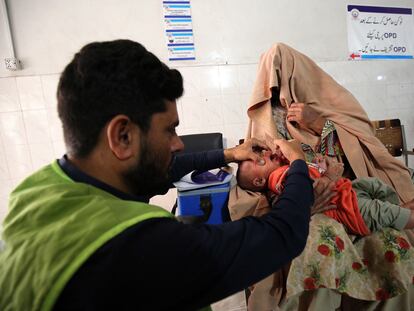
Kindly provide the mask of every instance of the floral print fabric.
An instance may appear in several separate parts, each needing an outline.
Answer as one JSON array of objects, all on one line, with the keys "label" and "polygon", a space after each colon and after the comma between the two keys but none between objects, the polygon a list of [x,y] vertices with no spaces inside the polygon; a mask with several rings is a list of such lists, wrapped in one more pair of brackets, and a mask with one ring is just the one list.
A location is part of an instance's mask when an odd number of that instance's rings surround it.
[{"label": "floral print fabric", "polygon": [[329,288],[358,299],[369,300],[384,300],[406,292],[408,287],[414,284],[414,259],[414,251],[404,232],[388,228],[382,230],[363,238],[358,239],[354,236],[348,236],[343,226],[334,220],[322,214],[317,214],[312,217],[310,228],[310,232],[305,249],[301,255],[292,261],[287,282],[287,298],[307,290],[313,290],[319,288]]}]

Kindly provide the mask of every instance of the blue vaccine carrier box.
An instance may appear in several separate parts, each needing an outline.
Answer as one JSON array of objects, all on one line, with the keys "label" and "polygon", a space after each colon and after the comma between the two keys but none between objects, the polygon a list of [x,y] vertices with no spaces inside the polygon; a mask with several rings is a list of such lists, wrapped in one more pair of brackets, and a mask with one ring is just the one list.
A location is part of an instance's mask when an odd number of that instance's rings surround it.
[{"label": "blue vaccine carrier box", "polygon": [[177,190],[178,197],[177,202],[177,214],[179,218],[191,218],[195,221],[190,221],[190,223],[220,224],[229,220],[229,213],[227,208],[230,186],[230,181],[225,183],[217,185],[205,187],[197,189],[183,191]]}]

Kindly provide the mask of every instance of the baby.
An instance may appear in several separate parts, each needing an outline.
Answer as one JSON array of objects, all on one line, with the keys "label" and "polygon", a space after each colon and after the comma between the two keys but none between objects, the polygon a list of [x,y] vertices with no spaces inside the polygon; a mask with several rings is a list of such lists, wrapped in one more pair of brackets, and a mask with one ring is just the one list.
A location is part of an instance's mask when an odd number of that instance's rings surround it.
[{"label": "baby", "polygon": [[[314,163],[308,163],[310,177],[315,180],[320,178],[327,186],[331,181],[335,182],[335,196],[329,204],[336,205],[337,209],[331,209],[323,213],[343,224],[349,233],[359,235],[367,235],[384,227],[392,227],[399,230],[414,228],[414,199],[404,206],[399,206],[399,198],[394,190],[376,178],[363,178],[352,181],[341,177],[343,170],[343,165],[327,157],[319,156]],[[286,175],[289,169],[289,163],[280,152],[273,153],[265,150],[263,157],[265,161],[264,166],[249,160],[241,162],[237,172],[237,181],[239,186],[245,190],[258,191],[263,191],[267,189],[278,195],[282,192]]]}]

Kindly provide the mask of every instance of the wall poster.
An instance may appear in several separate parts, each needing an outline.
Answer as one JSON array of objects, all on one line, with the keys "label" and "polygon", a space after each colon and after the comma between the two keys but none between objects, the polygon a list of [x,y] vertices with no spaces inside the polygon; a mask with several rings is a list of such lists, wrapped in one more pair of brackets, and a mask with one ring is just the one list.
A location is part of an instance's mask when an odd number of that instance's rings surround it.
[{"label": "wall poster", "polygon": [[348,41],[349,53],[349,59],[355,60],[366,59],[412,59],[414,54],[414,48],[413,44],[414,38],[414,22],[412,8],[383,7],[352,5],[348,5],[347,12]]},{"label": "wall poster", "polygon": [[165,29],[165,34],[168,52],[168,61],[178,61],[195,60],[195,52],[193,32],[191,10],[190,1],[177,1],[171,0],[169,1],[163,1],[163,13]]}]

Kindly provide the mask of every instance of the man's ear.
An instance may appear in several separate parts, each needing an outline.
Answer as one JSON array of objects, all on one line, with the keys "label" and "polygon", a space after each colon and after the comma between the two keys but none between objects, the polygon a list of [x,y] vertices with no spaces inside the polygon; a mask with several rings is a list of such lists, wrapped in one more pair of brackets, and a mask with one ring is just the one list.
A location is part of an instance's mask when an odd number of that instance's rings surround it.
[{"label": "man's ear", "polygon": [[266,181],[266,179],[261,177],[261,178],[259,177],[257,177],[253,179],[253,185],[259,187],[263,187],[265,185]]},{"label": "man's ear", "polygon": [[130,119],[130,118],[124,115],[117,115],[109,121],[106,131],[107,138],[109,147],[114,155],[120,160],[126,160],[133,156],[137,149],[136,144],[139,142],[135,141],[140,138],[135,132],[137,128],[139,132],[139,129]]}]

